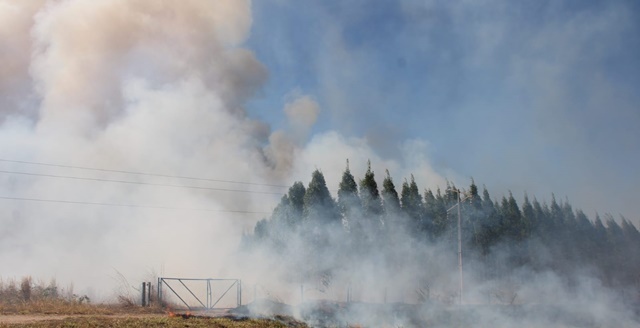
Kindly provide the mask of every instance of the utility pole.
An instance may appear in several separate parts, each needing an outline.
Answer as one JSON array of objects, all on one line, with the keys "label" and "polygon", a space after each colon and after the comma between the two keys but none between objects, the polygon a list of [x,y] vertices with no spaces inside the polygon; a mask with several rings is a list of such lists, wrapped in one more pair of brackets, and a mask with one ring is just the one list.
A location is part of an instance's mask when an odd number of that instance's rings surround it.
[{"label": "utility pole", "polygon": [[457,206],[458,217],[457,220],[457,226],[458,232],[457,230],[458,248],[458,260],[459,282],[459,304],[462,305],[463,303],[463,286],[464,288],[463,279],[463,270],[462,253],[461,230],[461,202],[467,199],[468,197],[462,199],[460,190],[458,189],[456,190],[457,196],[457,204],[448,209],[447,213]]},{"label": "utility pole", "polygon": [[461,231],[461,200],[460,191],[458,190],[458,227],[458,256],[459,278],[459,284],[460,284],[459,288],[460,296],[459,294],[460,301],[460,305],[462,305],[463,299],[463,269],[462,254]]}]

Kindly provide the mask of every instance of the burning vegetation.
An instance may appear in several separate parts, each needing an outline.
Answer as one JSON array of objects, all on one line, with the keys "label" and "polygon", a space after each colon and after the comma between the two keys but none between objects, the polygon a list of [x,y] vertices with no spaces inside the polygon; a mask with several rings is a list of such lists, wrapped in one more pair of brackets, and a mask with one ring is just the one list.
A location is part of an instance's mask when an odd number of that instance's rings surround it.
[{"label": "burning vegetation", "polygon": [[[371,319],[384,312],[391,318],[403,317],[407,320],[417,317],[424,323],[424,312],[462,302],[464,316],[472,321],[489,309],[508,317],[528,311],[549,314],[556,318],[572,318],[577,315],[590,326],[614,318],[637,318],[640,299],[640,231],[624,217],[617,221],[610,215],[590,219],[580,210],[574,210],[568,201],[560,202],[552,195],[550,204],[525,195],[521,206],[512,194],[494,201],[486,188],[480,193],[474,181],[465,191],[448,182],[445,189],[425,190],[421,193],[413,177],[403,182],[399,193],[388,171],[379,190],[371,165],[358,183],[347,165],[337,192],[337,199],[333,199],[321,171],[315,170],[306,189],[301,182],[294,183],[269,218],[258,222],[252,235],[244,236],[243,245],[248,254],[262,254],[272,266],[280,268],[280,278],[300,285],[300,302],[318,299],[348,301],[341,305],[335,302],[306,308],[307,317],[344,319],[359,313],[358,317]],[[458,262],[458,205],[460,212],[460,243],[463,262]],[[371,304],[394,304],[379,309]],[[410,304],[421,305],[409,310]],[[447,310],[437,315],[452,314]]]}]

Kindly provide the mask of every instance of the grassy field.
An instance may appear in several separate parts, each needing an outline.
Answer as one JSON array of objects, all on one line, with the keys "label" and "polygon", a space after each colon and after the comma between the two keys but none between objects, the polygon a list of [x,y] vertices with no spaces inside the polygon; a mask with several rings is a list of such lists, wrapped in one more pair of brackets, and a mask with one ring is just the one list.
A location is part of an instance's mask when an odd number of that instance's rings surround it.
[{"label": "grassy field", "polygon": [[308,327],[304,324],[292,321],[279,321],[272,319],[244,319],[222,318],[191,318],[185,319],[181,317],[155,316],[141,317],[129,316],[125,316],[89,315],[91,316],[72,316],[56,320],[40,320],[31,322],[13,323],[0,323],[0,327],[36,327],[40,328],[51,327],[156,327],[209,327],[232,328],[240,328],[259,327],[264,328],[297,327]]},{"label": "grassy field", "polygon": [[89,304],[56,299],[25,302],[0,302],[0,327],[227,327],[231,328],[260,327],[268,328],[283,327],[308,327],[304,324],[289,317],[276,317],[272,319],[254,319],[230,316],[218,317],[212,317],[188,315],[178,315],[170,316],[165,309],[158,307],[125,306],[120,304],[111,305]]},{"label": "grassy field", "polygon": [[111,315],[121,313],[135,314],[146,313],[164,313],[163,309],[155,308],[144,308],[140,307],[116,305],[86,304],[62,300],[37,300],[39,301],[21,302],[0,302],[0,315],[27,315],[36,314],[59,315]]},{"label": "grassy field", "polygon": [[71,289],[64,290],[57,287],[54,280],[48,284],[42,283],[34,283],[28,276],[20,282],[14,280],[4,281],[0,280],[0,327],[227,327],[231,328],[260,327],[268,328],[283,327],[306,327],[308,326],[289,317],[279,316],[267,319],[255,319],[232,316],[224,313],[217,313],[218,317],[213,317],[193,315],[180,315],[179,310],[177,315],[170,316],[168,309],[158,304],[150,307],[137,307],[131,299],[121,296],[115,304],[93,304],[88,297],[75,295]]}]

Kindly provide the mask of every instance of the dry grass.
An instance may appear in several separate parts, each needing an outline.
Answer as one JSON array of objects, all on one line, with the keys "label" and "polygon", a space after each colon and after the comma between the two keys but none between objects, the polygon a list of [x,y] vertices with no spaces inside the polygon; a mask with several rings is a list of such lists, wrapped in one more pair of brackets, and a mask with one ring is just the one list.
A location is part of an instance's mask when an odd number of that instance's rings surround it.
[{"label": "dry grass", "polygon": [[[160,307],[149,307],[145,308],[134,306],[130,307],[119,305],[101,305],[83,304],[58,300],[48,300],[44,301],[34,301],[9,304],[0,302],[0,327],[158,327],[227,327],[231,328],[258,327],[272,328],[279,327],[307,327],[306,325],[288,317],[280,317],[273,319],[254,319],[227,317],[208,317],[190,316],[184,319],[182,316],[170,317]],[[13,323],[9,320],[3,323],[2,316],[6,316],[25,319]]]},{"label": "dry grass", "polygon": [[39,301],[19,302],[0,302],[0,314],[6,315],[9,314],[90,314],[114,314],[113,310],[106,306],[83,304],[61,300],[37,300]]},{"label": "dry grass", "polygon": [[91,304],[91,300],[85,295],[76,295],[73,291],[73,285],[66,288],[59,288],[55,280],[45,283],[41,281],[35,283],[31,277],[23,277],[20,282],[12,279],[8,280],[0,280],[0,315],[31,315],[35,314],[56,315],[107,315],[129,313],[133,314],[152,313],[165,313],[160,307],[148,307],[144,308],[137,306],[131,302],[125,302],[121,301],[117,304],[110,305],[98,304]]},{"label": "dry grass", "polygon": [[190,318],[190,319],[162,317],[119,317],[97,316],[90,316],[88,317],[71,317],[60,320],[54,320],[17,324],[0,324],[3,327],[30,327],[37,328],[60,327],[129,327],[133,328],[144,327],[196,327],[241,328],[251,328],[249,327],[264,328],[298,327],[302,328],[307,326],[301,323],[286,323],[269,319],[243,319],[221,318]]},{"label": "dry grass", "polygon": [[112,305],[110,304],[91,304],[62,300],[37,300],[39,301],[21,302],[11,302],[13,303],[0,302],[0,315],[19,314],[25,315],[34,314],[46,314],[69,315],[102,315],[125,314],[166,313],[163,309],[156,307],[123,306],[119,304]]},{"label": "dry grass", "polygon": [[186,317],[169,317],[165,309],[158,305],[147,307],[137,306],[130,295],[122,294],[117,304],[92,304],[88,297],[74,294],[72,286],[61,290],[53,279],[50,283],[35,282],[29,277],[25,277],[19,283],[15,280],[0,280],[0,327],[157,327],[228,327],[232,328],[257,327],[271,328],[276,327],[307,327],[306,325],[288,317],[280,317],[272,319],[249,319],[229,317],[201,317],[193,315]]}]

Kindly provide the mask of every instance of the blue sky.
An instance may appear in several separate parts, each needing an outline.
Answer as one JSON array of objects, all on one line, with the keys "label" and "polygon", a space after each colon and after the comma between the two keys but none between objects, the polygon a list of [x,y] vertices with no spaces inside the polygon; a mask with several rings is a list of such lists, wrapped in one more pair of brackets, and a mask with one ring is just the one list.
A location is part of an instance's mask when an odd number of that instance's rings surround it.
[{"label": "blue sky", "polygon": [[636,1],[516,1],[496,0],[474,1],[314,1],[262,0],[253,2],[253,25],[247,45],[269,71],[269,79],[257,98],[248,104],[251,115],[262,118],[277,128],[285,123],[282,108],[292,93],[303,93],[313,96],[323,108],[315,132],[334,130],[348,136],[365,137],[381,156],[391,158],[398,155],[398,145],[404,140],[418,138],[429,142],[429,155],[435,167],[443,172],[452,171],[462,177],[472,177],[484,184],[498,197],[511,190],[521,199],[525,191],[549,202],[551,192],[593,215],[594,211],[622,214],[636,222],[640,215],[640,206],[637,201],[640,124],[640,4]]}]

